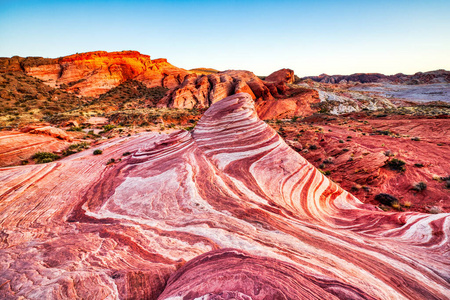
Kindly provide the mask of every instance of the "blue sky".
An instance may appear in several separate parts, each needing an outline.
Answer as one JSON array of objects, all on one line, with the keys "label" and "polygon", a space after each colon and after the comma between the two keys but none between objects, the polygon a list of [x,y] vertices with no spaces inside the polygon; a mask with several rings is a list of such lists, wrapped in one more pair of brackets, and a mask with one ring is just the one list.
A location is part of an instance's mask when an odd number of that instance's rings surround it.
[{"label": "blue sky", "polygon": [[209,67],[221,70],[230,69],[244,69],[252,71],[258,75],[265,75],[283,67],[292,68],[298,76],[326,74],[348,74],[358,72],[377,72],[389,74],[445,69],[450,70],[450,0],[408,1],[263,1],[61,1],[0,1],[0,56],[31,56],[58,57],[80,52],[103,50],[107,51],[136,50],[154,58],[165,57],[173,64],[181,68]]}]

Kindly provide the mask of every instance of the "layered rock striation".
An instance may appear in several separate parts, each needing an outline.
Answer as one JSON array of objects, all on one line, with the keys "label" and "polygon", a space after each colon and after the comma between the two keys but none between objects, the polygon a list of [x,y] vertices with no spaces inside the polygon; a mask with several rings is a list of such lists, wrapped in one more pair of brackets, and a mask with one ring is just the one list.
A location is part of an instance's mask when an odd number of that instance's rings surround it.
[{"label": "layered rock striation", "polygon": [[112,140],[101,146],[104,154],[93,156],[92,150],[81,152],[60,161],[46,164],[0,169],[0,298],[62,299],[67,298],[112,299],[116,298],[179,299],[426,299],[446,299],[450,288],[449,255],[450,214],[427,215],[419,213],[386,213],[364,204],[324,176],[303,158],[283,142],[276,132],[258,118],[252,98],[249,94],[240,93],[213,103],[192,132],[178,131],[168,135],[148,133]]}]

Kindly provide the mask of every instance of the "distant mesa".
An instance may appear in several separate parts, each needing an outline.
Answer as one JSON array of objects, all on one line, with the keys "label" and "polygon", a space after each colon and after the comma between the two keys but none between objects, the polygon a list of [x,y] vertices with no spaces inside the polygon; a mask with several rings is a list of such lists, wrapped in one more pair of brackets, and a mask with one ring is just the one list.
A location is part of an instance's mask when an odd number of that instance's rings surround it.
[{"label": "distant mesa", "polygon": [[412,75],[407,75],[400,73],[393,75],[386,75],[378,73],[357,73],[350,75],[332,75],[322,74],[318,76],[313,76],[303,77],[302,80],[309,79],[317,82],[334,84],[352,82],[366,83],[387,82],[401,84],[419,84],[442,83],[450,83],[450,71],[442,69],[428,72],[419,72]]}]

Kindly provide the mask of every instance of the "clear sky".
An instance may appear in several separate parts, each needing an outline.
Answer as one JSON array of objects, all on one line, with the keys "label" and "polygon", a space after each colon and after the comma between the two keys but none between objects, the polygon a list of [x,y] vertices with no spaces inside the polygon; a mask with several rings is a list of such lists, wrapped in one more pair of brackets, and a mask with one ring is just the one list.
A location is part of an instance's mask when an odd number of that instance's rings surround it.
[{"label": "clear sky", "polygon": [[349,74],[359,72],[378,72],[388,74],[402,72],[407,74],[438,69],[450,69],[450,0],[437,0],[419,1],[415,0],[331,1],[310,0],[306,1],[177,1],[173,0],[159,1],[66,1],[62,0],[6,1],[0,0],[0,56],[9,57],[13,55],[55,57],[96,50],[114,51],[135,50],[155,58],[163,57],[176,66],[188,69],[199,67],[209,67],[221,70],[230,69],[244,69],[252,71],[258,75],[266,75],[280,68],[292,68],[298,76],[326,74]]}]

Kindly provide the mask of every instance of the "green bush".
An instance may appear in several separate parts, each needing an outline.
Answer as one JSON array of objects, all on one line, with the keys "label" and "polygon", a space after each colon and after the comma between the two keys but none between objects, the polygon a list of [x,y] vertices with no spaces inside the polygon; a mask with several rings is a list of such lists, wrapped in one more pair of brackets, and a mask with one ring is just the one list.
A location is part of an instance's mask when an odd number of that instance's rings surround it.
[{"label": "green bush", "polygon": [[108,125],[104,125],[103,127],[103,131],[106,132],[110,131],[116,127],[115,125],[109,124]]},{"label": "green bush", "polygon": [[424,182],[420,182],[413,185],[413,190],[420,192],[426,189],[427,188],[427,184]]},{"label": "green bush", "polygon": [[89,144],[86,142],[83,142],[79,143],[71,144],[67,149],[63,151],[63,156],[67,156],[81,151],[89,148]]},{"label": "green bush", "polygon": [[80,127],[73,126],[66,131],[74,131],[81,132],[82,130],[82,128]]},{"label": "green bush", "polygon": [[56,160],[60,158],[59,156],[53,153],[47,152],[36,152],[32,157],[38,164],[51,162]]},{"label": "green bush", "polygon": [[93,154],[96,155],[100,155],[104,152],[102,150],[98,149],[97,149],[93,151]]},{"label": "green bush", "polygon": [[403,172],[406,170],[405,165],[406,163],[402,160],[394,158],[394,159],[388,161],[386,164],[391,170]]}]

